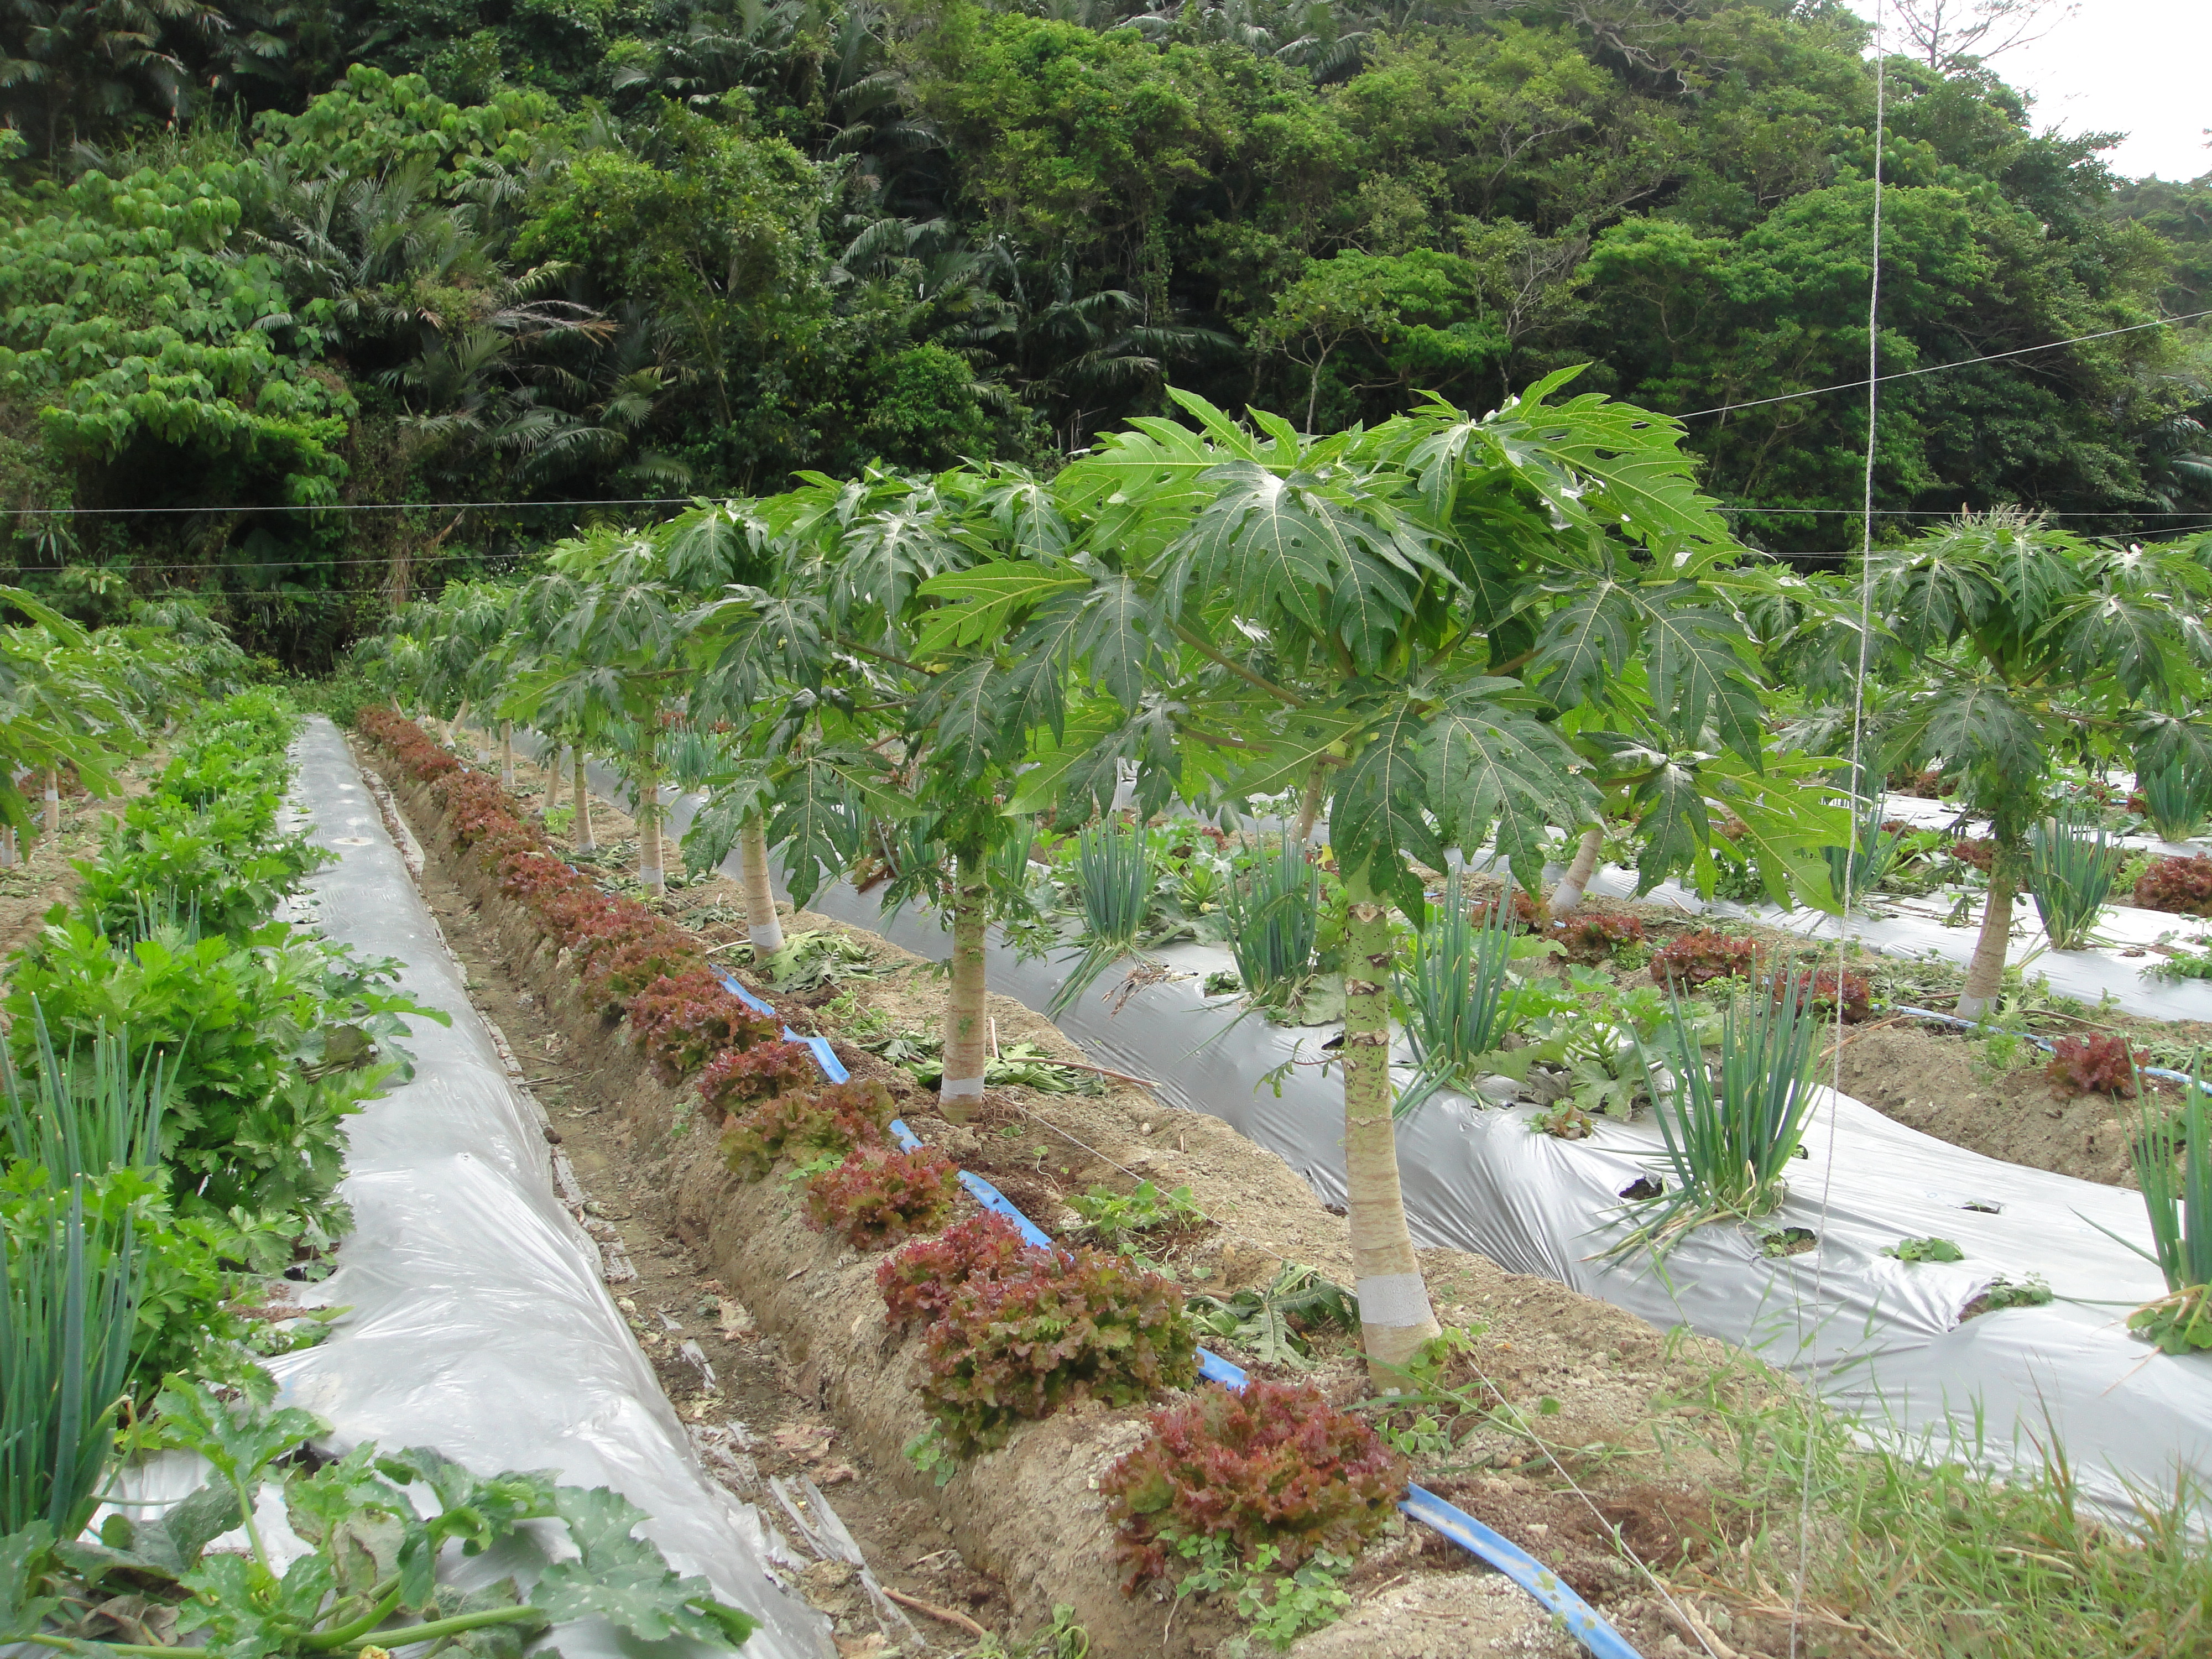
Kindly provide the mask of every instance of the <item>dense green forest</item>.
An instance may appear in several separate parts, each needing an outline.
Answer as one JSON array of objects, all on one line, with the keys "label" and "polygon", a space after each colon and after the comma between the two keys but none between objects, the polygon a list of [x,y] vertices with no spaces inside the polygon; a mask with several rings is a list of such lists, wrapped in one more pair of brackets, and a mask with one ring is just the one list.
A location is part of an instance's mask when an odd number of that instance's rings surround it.
[{"label": "dense green forest", "polygon": [[[1431,390],[1480,410],[1547,370],[1588,362],[1580,382],[1677,415],[1752,544],[1805,556],[1854,545],[1865,415],[1862,392],[1760,402],[1863,376],[1875,81],[1864,23],[1829,0],[1401,0],[1382,9],[1244,0],[1146,11],[1095,0],[1015,7],[853,0],[7,0],[0,72],[9,227],[0,242],[0,474],[14,566],[91,621],[150,585],[210,588],[254,645],[310,667],[425,582],[509,562],[607,503],[778,489],[802,473],[940,466],[964,455],[1053,465],[1129,416],[1169,409],[1164,386],[1291,410],[1321,430],[1401,411]],[[1899,534],[1931,514],[2019,501],[2089,532],[2146,534],[2212,515],[2212,332],[2137,325],[2212,307],[2212,186],[2117,179],[2091,141],[2042,137],[2020,97],[1986,70],[1942,72],[1889,60],[1882,366],[1891,373],[2129,330],[1886,387],[1876,488]]]}]

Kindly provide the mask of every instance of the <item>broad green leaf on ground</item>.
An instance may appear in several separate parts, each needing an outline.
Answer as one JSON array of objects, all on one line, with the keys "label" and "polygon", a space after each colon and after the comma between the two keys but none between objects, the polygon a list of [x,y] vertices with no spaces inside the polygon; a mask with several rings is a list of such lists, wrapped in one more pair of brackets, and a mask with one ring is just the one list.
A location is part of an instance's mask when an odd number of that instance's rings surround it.
[{"label": "broad green leaf on ground", "polygon": [[556,1488],[556,1506],[580,1554],[580,1561],[554,1563],[544,1571],[530,1600],[556,1623],[600,1616],[644,1641],[655,1642],[678,1636],[718,1647],[741,1644],[757,1626],[752,1617],[717,1600],[705,1579],[678,1576],[652,1542],[632,1535],[646,1514],[609,1489]]},{"label": "broad green leaf on ground", "polygon": [[61,1606],[58,1598],[40,1594],[55,1540],[51,1524],[37,1520],[23,1529],[0,1537],[0,1632],[25,1633],[39,1630]]},{"label": "broad green leaf on ground", "polygon": [[289,1407],[264,1413],[247,1405],[232,1406],[205,1384],[177,1380],[162,1388],[155,1400],[166,1444],[200,1453],[218,1473],[241,1487],[250,1489],[269,1462],[313,1437],[328,1432],[329,1425],[308,1412]]}]

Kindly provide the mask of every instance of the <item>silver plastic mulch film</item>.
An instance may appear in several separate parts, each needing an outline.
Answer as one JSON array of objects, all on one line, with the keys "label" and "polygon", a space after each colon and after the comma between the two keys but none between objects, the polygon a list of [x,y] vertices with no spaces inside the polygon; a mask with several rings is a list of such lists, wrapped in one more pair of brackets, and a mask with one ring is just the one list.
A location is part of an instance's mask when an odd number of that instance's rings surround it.
[{"label": "silver plastic mulch film", "polygon": [[[779,1586],[766,1564],[779,1547],[757,1514],[710,1480],[600,1278],[598,1252],[554,1193],[544,1130],[514,1087],[337,732],[317,718],[297,745],[296,790],[311,838],[340,857],[312,879],[321,929],[366,956],[398,958],[405,992],[453,1015],[453,1027],[411,1020],[415,1076],[348,1120],[348,1176],[341,1189],[357,1222],[314,1299],[349,1308],[322,1346],[274,1361],[283,1403],[307,1407],[332,1423],[337,1449],[362,1442],[433,1447],[476,1470],[552,1470],[564,1484],[611,1486],[648,1515],[642,1527],[678,1571],[704,1576],[724,1598],[763,1621],[744,1650],[750,1659],[817,1659],[832,1652],[827,1622]],[[617,1659],[630,1645],[609,1626],[562,1626],[553,1638],[569,1659]],[[447,1565],[464,1583],[531,1572],[543,1556],[515,1549]]]}]

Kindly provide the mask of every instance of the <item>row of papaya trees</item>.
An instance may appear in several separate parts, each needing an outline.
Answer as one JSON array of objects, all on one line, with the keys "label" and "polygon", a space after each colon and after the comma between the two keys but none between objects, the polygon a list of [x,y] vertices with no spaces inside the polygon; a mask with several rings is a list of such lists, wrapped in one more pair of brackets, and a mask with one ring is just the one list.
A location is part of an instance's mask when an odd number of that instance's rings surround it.
[{"label": "row of papaya trees", "polygon": [[580,842],[591,838],[582,757],[606,757],[637,793],[640,880],[664,886],[663,790],[707,792],[682,849],[695,870],[738,854],[757,945],[780,944],[768,891],[773,848],[797,902],[863,860],[889,873],[888,901],[926,900],[952,929],[942,1101],[957,1116],[982,1091],[985,928],[1020,905],[1031,839],[1100,820],[1126,787],[1139,814],[1273,803],[1305,828],[1321,817],[1350,902],[1343,1074],[1351,1235],[1368,1354],[1395,1366],[1438,1329],[1419,1279],[1399,1194],[1388,1060],[1395,916],[1419,922],[1449,848],[1495,854],[1531,890],[1563,862],[1547,899],[1555,914],[1579,902],[1607,832],[1633,834],[1644,889],[1680,874],[1709,890],[1721,863],[1750,872],[1775,902],[1842,908],[1824,849],[1852,842],[1878,768],[1939,766],[1995,821],[2000,846],[1983,947],[1960,1007],[1976,1013],[1995,1000],[2023,850],[2063,763],[2118,757],[2212,780],[2204,544],[2124,549],[2085,543],[2014,514],[1962,520],[1841,575],[1805,575],[1747,551],[1697,483],[1674,421],[1595,394],[1568,395],[1569,370],[1479,417],[1434,398],[1382,425],[1316,437],[1256,410],[1244,422],[1180,394],[1181,418],[1140,418],[1049,477],[981,463],[931,476],[813,477],[772,498],[704,503],[652,526],[591,526],[551,549],[526,581],[460,584],[401,617],[372,655],[395,693],[439,714],[496,721],[508,768],[516,721],[572,754]]},{"label": "row of papaya trees", "polygon": [[186,594],[138,602],[129,621],[95,629],[85,629],[21,588],[0,586],[0,862],[13,865],[41,819],[48,834],[59,831],[61,787],[67,778],[95,795],[112,796],[118,791],[118,769],[144,749],[174,711],[200,695],[219,695],[237,689],[247,677],[249,660],[201,605]]}]

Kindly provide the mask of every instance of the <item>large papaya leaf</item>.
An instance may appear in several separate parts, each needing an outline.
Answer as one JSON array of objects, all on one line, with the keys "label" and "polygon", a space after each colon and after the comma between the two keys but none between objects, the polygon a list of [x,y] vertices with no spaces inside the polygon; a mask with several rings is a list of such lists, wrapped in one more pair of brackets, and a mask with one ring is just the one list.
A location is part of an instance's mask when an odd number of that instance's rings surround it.
[{"label": "large papaya leaf", "polygon": [[1583,763],[1553,727],[1503,700],[1519,690],[1510,680],[1474,680],[1457,692],[1421,736],[1421,762],[1429,783],[1428,796],[1443,841],[1470,852],[1492,842],[1525,887],[1539,887],[1548,845],[1547,825],[1570,827],[1595,818],[1600,803]]},{"label": "large papaya leaf", "polygon": [[1350,764],[1338,782],[1330,823],[1330,844],[1346,876],[1363,872],[1370,888],[1406,913],[1419,916],[1425,902],[1422,879],[1407,865],[1407,857],[1437,868],[1443,863],[1443,848],[1427,814],[1431,768],[1423,765],[1426,723],[1411,706],[1400,704],[1370,723]]}]

